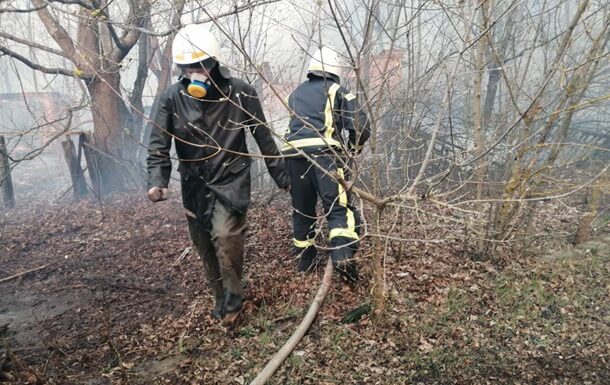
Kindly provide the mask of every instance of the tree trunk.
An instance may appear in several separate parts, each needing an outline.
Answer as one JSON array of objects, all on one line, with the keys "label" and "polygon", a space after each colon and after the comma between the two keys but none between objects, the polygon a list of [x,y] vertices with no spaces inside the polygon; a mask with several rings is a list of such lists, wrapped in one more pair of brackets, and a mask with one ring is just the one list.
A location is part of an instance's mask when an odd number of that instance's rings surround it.
[{"label": "tree trunk", "polygon": [[3,204],[7,208],[15,208],[15,200],[13,186],[11,177],[10,162],[9,164],[8,151],[6,145],[5,137],[0,135],[0,185],[2,189]]},{"label": "tree trunk", "polygon": [[[172,66],[173,66],[171,53],[173,40],[175,33],[173,33],[168,36],[165,46],[162,51],[159,59],[160,63],[160,71],[156,72],[158,83],[154,101],[151,109],[150,114],[147,118],[142,138],[144,146],[148,146],[150,134],[152,130],[152,123],[150,119],[154,114],[158,106],[159,97],[166,88],[170,85]],[[175,4],[176,9],[172,21],[172,26],[177,28],[180,24],[180,17],[184,5],[184,1],[177,1]],[[147,149],[144,147],[140,147],[140,151],[138,151],[138,157],[141,162],[145,164],[148,153]]]},{"label": "tree trunk", "polygon": [[[473,100],[472,104],[473,118],[473,130],[475,146],[475,155],[478,160],[475,163],[474,175],[475,191],[475,200],[480,201],[483,195],[483,187],[486,171],[484,153],[486,145],[482,113],[482,86],[483,72],[485,71],[484,54],[486,40],[490,40],[488,36],[481,38],[476,44],[476,49],[474,53]],[[489,5],[487,0],[483,0],[481,7],[481,22],[480,29],[485,31],[487,23],[485,8]],[[483,255],[485,246],[482,236],[476,236],[477,254]],[[481,215],[477,223],[477,227],[481,234],[485,224],[483,215]],[[482,203],[478,203],[480,212],[484,211],[485,207]]]},{"label": "tree trunk", "polygon": [[71,139],[67,136],[66,140],[61,143],[66,161],[69,169],[73,188],[73,199],[78,200],[87,194],[87,188],[82,168],[78,157],[77,157],[74,145]]},{"label": "tree trunk", "polygon": [[[383,240],[378,236],[373,238],[373,288],[374,314],[379,315],[383,312],[385,305],[385,298],[386,294],[385,279],[383,259],[384,252],[383,247]],[[375,229],[378,235],[382,233],[381,226],[381,221],[384,208],[379,206],[376,210],[375,219]]]},{"label": "tree trunk", "polygon": [[101,187],[100,174],[98,164],[98,157],[96,153],[91,148],[94,144],[93,138],[91,134],[80,134],[80,141],[85,157],[87,168],[89,174],[94,195],[98,198],[101,196]]},{"label": "tree trunk", "polygon": [[94,147],[111,156],[105,157],[98,156],[98,170],[100,178],[100,193],[104,195],[111,192],[123,190],[125,186],[125,171],[119,162],[122,158],[123,127],[122,110],[120,94],[120,76],[118,72],[113,72],[102,75],[87,86],[91,99],[94,103],[91,108],[95,130],[94,135]]},{"label": "tree trunk", "polygon": [[597,215],[601,199],[602,194],[601,187],[602,183],[600,182],[592,186],[590,197],[588,199],[587,212],[580,218],[578,229],[575,235],[574,244],[577,245],[585,242],[589,239],[590,235],[591,224]]},{"label": "tree trunk", "polygon": [[[129,130],[131,137],[126,140],[128,150],[131,156],[131,160],[135,163],[137,168],[141,166],[139,153],[143,148],[143,142],[146,138],[142,136],[145,130],[145,118],[147,118],[144,110],[143,97],[145,84],[148,77],[149,65],[149,50],[150,40],[148,35],[141,34],[138,44],[138,64],[136,76],[134,83],[132,92],[129,99],[130,103],[130,118]],[[146,29],[150,27],[150,19],[145,25]]]},{"label": "tree trunk", "polygon": [[[481,38],[476,44],[476,48],[474,61],[475,71],[473,78],[473,119],[475,146],[475,153],[478,160],[475,165],[474,177],[475,187],[475,199],[480,200],[482,196],[483,186],[483,182],[485,175],[484,166],[485,162],[482,156],[485,149],[485,136],[483,131],[481,98],[482,94],[482,80],[484,68],[484,50],[485,38]],[[481,21],[482,19],[481,29],[485,29],[485,12],[481,9]],[[481,6],[482,9],[487,6],[488,2],[484,0]]]},{"label": "tree trunk", "polygon": [[[535,151],[530,148],[526,140],[532,131],[532,126],[535,120],[542,110],[540,99],[549,82],[545,80],[528,109],[524,112],[523,121],[524,128],[518,133],[517,149],[510,168],[510,176],[503,188],[503,201],[499,206],[495,214],[493,229],[493,239],[502,240],[509,236],[507,231],[510,227],[510,222],[519,208],[520,202],[513,201],[523,198],[533,171],[533,164],[537,159],[534,153],[529,163],[525,161],[527,155]],[[550,80],[553,74],[557,71],[572,38],[572,34],[588,5],[588,0],[581,3],[570,24],[567,28],[550,67],[545,73],[544,78]],[[557,118],[552,114],[550,120]],[[538,141],[538,145],[544,143],[544,138],[542,142]],[[546,138],[546,133],[541,136]]]},{"label": "tree trunk", "polygon": [[[512,11],[507,17],[505,24],[505,34],[496,57],[492,52],[494,42],[491,37],[491,36],[486,39],[489,47],[488,52],[490,52],[488,71],[488,78],[483,108],[482,123],[484,127],[491,127],[491,118],[493,111],[501,74],[500,68],[505,64],[502,61],[506,55],[506,53],[509,43],[513,37],[513,24]],[[488,11],[489,7],[483,7],[482,11],[484,15],[485,27],[488,25]]]}]

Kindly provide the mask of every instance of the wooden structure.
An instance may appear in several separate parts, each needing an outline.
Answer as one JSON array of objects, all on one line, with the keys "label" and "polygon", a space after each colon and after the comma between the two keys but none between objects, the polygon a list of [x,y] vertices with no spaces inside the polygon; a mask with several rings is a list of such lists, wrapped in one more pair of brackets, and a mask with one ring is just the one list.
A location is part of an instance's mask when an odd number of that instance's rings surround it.
[{"label": "wooden structure", "polygon": [[[32,159],[38,156],[55,141],[61,142],[61,146],[65,160],[68,166],[72,183],[73,197],[79,199],[87,195],[88,190],[81,162],[83,151],[84,134],[81,130],[75,131],[70,129],[70,123],[65,124],[68,105],[64,102],[65,96],[55,92],[27,92],[25,93],[0,93],[0,190],[1,202],[5,207],[10,208],[15,206],[15,198],[12,180],[16,174],[10,172],[15,163],[23,159]],[[58,146],[52,145],[54,155],[61,158],[61,151]],[[78,141],[77,146],[70,137],[77,134]],[[71,122],[71,118],[66,121]]]},{"label": "wooden structure", "polygon": [[15,200],[14,193],[11,176],[10,164],[6,145],[6,141],[4,136],[0,135],[0,186],[2,193],[2,202],[5,208],[13,208],[15,205]]},{"label": "wooden structure", "polygon": [[87,194],[87,187],[84,176],[83,170],[81,167],[82,143],[79,143],[78,152],[78,156],[76,153],[74,144],[69,136],[61,143],[64,152],[64,156],[69,169],[72,182],[73,196],[76,201]]}]

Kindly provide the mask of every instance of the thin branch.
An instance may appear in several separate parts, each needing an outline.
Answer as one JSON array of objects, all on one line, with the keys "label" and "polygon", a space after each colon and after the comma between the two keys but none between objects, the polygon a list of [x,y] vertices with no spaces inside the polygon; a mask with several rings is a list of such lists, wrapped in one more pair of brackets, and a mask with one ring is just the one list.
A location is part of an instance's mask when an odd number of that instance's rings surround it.
[{"label": "thin branch", "polygon": [[88,80],[93,79],[93,75],[83,74],[78,73],[80,72],[67,70],[68,69],[58,68],[46,67],[33,62],[21,55],[5,47],[0,46],[0,51],[6,55],[18,60],[35,70],[45,73],[52,74],[60,74],[66,76]]},{"label": "thin branch", "polygon": [[51,53],[65,58],[70,59],[65,53],[60,50],[54,49],[50,47],[39,44],[13,35],[0,31],[0,37],[5,38],[18,43],[26,45],[29,47],[39,49],[43,51]]},{"label": "thin branch", "polygon": [[[130,24],[126,29],[124,34],[116,42],[118,50],[114,51],[111,56],[115,62],[119,62],[128,54],[131,49],[137,42],[142,32],[139,29],[144,25],[150,12],[150,3],[146,2],[142,8],[138,8],[133,5],[130,13],[133,24]],[[112,25],[108,23],[108,27],[113,33]]]},{"label": "thin branch", "polygon": [[77,0],[48,0],[48,3],[57,3],[69,5],[78,5],[82,7],[91,10],[95,10],[94,6],[83,1]]},{"label": "thin branch", "polygon": [[41,266],[24,271],[4,278],[0,279],[0,283],[4,283],[9,281],[26,275],[30,273],[38,271],[44,269],[53,264],[57,262],[53,262]]},{"label": "thin branch", "polygon": [[45,5],[41,5],[43,6],[39,6],[32,8],[1,8],[0,10],[0,14],[5,13],[28,13],[35,12],[47,6]]},{"label": "thin branch", "polygon": [[[556,71],[559,69],[560,62],[566,53],[568,46],[568,44],[572,37],[572,34],[581,17],[588,5],[589,0],[587,0],[580,4],[577,14],[573,17],[571,22],[553,60],[553,64],[545,75],[545,79],[535,96],[531,100],[528,106],[523,113],[520,113],[518,117],[508,129],[498,138],[494,144],[488,147],[485,151],[474,158],[460,164],[457,166],[462,167],[473,163],[485,156],[498,146],[508,135],[528,114],[536,105],[546,89]],[[510,83],[506,74],[505,70],[502,66],[500,70],[504,80],[509,90],[510,90]]]},{"label": "thin branch", "polygon": [[74,42],[68,33],[50,13],[42,0],[32,0],[33,4],[38,7],[42,7],[37,12],[38,15],[51,36],[61,48],[68,58],[78,67],[80,67],[80,61],[76,52]]},{"label": "thin branch", "polygon": [[[215,21],[221,18],[228,16],[236,15],[242,12],[259,6],[280,2],[282,0],[266,0],[262,1],[251,2],[242,6],[236,7],[229,11],[224,12],[214,16],[208,16],[208,18],[198,20],[195,24],[200,24],[207,23],[211,21]],[[148,35],[160,37],[164,37],[169,35],[177,30],[181,26],[172,27],[168,30],[160,32],[156,32],[145,28],[133,26],[123,26],[123,27],[132,31],[137,31]],[[122,25],[119,23],[112,23],[116,25]],[[111,23],[109,20],[107,23]]]},{"label": "thin branch", "polygon": [[[447,113],[450,103],[450,98],[454,80],[461,60],[463,55],[467,50],[470,47],[477,41],[483,38],[491,26],[487,29],[486,29],[480,34],[469,44],[465,43],[465,47],[463,48],[455,62],[453,70],[449,77],[448,82],[441,106],[439,109],[437,116],[436,123],[433,129],[431,138],[422,164],[412,184],[407,193],[409,195],[413,195],[418,185],[424,174],[431,157],[436,141],[437,136],[442,122]],[[474,11],[468,26],[473,24],[476,13]]]}]

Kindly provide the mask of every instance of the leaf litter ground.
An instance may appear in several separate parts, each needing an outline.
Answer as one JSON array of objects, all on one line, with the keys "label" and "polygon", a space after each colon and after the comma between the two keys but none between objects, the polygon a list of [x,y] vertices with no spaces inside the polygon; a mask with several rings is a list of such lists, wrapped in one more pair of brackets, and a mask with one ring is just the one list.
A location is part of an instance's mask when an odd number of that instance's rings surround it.
[{"label": "leaf litter ground", "polygon": [[[198,257],[187,249],[190,245],[180,203],[177,199],[154,205],[139,197],[130,196],[108,200],[104,205],[89,201],[72,204],[32,205],[15,209],[0,219],[0,278],[48,264],[46,268],[0,284],[0,337],[4,345],[0,359],[0,382],[27,384],[243,384],[251,380],[289,336],[302,317],[321,280],[321,270],[309,275],[296,274],[290,248],[290,208],[287,202],[254,204],[249,214],[245,277],[246,309],[239,329],[229,332],[208,315],[213,306]],[[506,254],[492,262],[475,262],[465,256],[458,231],[446,230],[448,225],[406,214],[396,235],[410,241],[388,243],[385,269],[388,286],[387,310],[382,317],[343,324],[340,320],[349,312],[371,301],[370,243],[365,239],[360,256],[362,282],[352,289],[335,281],[320,313],[308,334],[272,379],[273,384],[610,384],[610,260],[607,234],[580,248],[553,245],[544,256],[512,258]],[[546,228],[557,231],[573,225],[577,216],[571,212],[555,224],[542,220]],[[384,234],[397,230],[389,220]]]}]

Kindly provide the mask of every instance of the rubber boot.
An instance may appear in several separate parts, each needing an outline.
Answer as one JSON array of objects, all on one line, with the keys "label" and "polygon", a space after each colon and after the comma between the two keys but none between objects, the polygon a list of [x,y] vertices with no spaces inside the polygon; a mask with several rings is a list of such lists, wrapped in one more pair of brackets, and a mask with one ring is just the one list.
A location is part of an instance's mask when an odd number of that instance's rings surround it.
[{"label": "rubber boot", "polygon": [[354,261],[350,260],[343,260],[345,261],[335,262],[335,269],[343,280],[350,284],[355,284],[359,279],[359,274],[357,266]]},{"label": "rubber boot", "polygon": [[233,328],[237,324],[239,316],[243,308],[243,300],[241,296],[237,294],[231,293],[227,291],[224,298],[224,308],[223,321],[229,328]]},{"label": "rubber boot", "polygon": [[317,251],[315,246],[310,246],[305,249],[296,249],[300,256],[297,267],[297,272],[308,272],[312,271],[315,265],[315,260],[317,255]]},{"label": "rubber boot", "polygon": [[215,298],[215,306],[211,313],[212,318],[219,320],[223,318],[224,316],[224,296],[222,295],[216,295]]},{"label": "rubber boot", "polygon": [[343,280],[350,284],[355,284],[359,278],[359,274],[357,266],[353,257],[354,251],[349,247],[345,246],[337,249],[331,250],[331,257],[336,271]]}]

